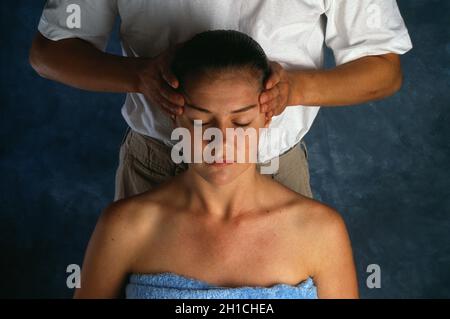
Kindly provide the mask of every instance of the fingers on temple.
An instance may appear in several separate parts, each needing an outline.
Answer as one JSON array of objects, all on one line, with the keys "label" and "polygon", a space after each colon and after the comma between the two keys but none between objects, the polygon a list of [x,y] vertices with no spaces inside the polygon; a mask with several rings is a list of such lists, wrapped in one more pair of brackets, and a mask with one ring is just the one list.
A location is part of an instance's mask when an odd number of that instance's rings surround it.
[{"label": "fingers on temple", "polygon": [[264,103],[268,103],[279,97],[280,93],[280,88],[277,86],[276,86],[272,88],[272,89],[264,91],[263,93],[266,97]]},{"label": "fingers on temple", "polygon": [[282,69],[281,65],[275,62],[271,62],[271,74],[266,84],[267,89],[268,88],[271,88],[278,84],[281,80],[281,74],[280,72]]},{"label": "fingers on temple", "polygon": [[163,83],[160,87],[160,95],[171,104],[172,104],[177,107],[180,107],[184,105],[184,97],[180,94],[173,90],[170,86],[165,83]]},{"label": "fingers on temple", "polygon": [[154,99],[156,100],[155,102],[165,111],[169,114],[172,115],[177,115],[181,114],[180,108],[181,107],[172,103],[162,96],[160,96]]},{"label": "fingers on temple", "polygon": [[269,89],[270,89],[277,86],[276,85],[281,81],[281,79],[280,75],[278,71],[273,71],[267,82],[266,88]]}]

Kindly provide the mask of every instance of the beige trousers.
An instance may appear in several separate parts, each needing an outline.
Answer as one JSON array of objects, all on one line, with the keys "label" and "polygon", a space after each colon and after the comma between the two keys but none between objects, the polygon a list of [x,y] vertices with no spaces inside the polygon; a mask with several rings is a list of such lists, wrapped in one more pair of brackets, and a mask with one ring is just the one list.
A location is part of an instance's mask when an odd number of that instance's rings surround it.
[{"label": "beige trousers", "polygon": [[[187,163],[175,164],[171,159],[171,148],[156,139],[138,133],[128,128],[120,147],[120,155],[118,168],[116,174],[115,201],[121,199],[131,196],[136,195],[156,187],[161,183],[187,169]],[[313,196],[311,190],[308,164],[307,160],[308,156],[305,143],[302,141],[279,157],[279,168],[277,172],[271,175],[272,178],[289,188],[305,196],[312,198]]]}]

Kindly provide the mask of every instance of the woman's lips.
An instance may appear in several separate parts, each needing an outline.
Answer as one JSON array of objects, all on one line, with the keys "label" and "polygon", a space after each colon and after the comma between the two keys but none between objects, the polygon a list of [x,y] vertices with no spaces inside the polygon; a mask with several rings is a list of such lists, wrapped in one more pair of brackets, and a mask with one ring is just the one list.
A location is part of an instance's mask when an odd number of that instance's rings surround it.
[{"label": "woman's lips", "polygon": [[208,165],[216,167],[221,167],[228,166],[234,164],[234,161],[224,161],[222,162],[218,162],[208,163]]}]

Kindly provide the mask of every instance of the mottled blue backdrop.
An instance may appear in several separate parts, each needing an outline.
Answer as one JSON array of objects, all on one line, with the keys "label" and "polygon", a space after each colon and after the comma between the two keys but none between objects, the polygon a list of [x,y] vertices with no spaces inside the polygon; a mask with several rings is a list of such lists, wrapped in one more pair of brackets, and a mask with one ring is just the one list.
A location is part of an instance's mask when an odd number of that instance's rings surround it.
[{"label": "mottled blue backdrop", "polygon": [[[400,0],[399,4],[412,38],[415,49],[402,58],[405,80],[402,91],[389,99],[355,107],[322,109],[311,132],[307,136],[313,190],[316,197],[339,210],[346,220],[353,243],[362,298],[450,297],[450,59],[450,2],[446,0]],[[0,130],[1,134],[0,153],[0,297],[71,297],[73,292],[66,287],[66,266],[73,263],[81,264],[86,244],[101,211],[113,198],[114,180],[120,142],[126,127],[120,113],[124,95],[85,92],[39,78],[28,64],[28,52],[45,1],[0,1],[0,64]],[[368,289],[365,284],[367,264],[381,265],[382,279],[381,289]],[[120,53],[116,35],[108,50]]]}]

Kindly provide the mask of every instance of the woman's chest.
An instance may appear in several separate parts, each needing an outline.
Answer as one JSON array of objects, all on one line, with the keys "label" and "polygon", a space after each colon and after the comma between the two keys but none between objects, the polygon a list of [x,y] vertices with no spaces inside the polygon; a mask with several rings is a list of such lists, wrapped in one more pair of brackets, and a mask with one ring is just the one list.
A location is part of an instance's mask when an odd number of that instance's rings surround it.
[{"label": "woman's chest", "polygon": [[218,284],[236,284],[244,282],[255,285],[269,285],[276,282],[295,283],[310,275],[305,254],[306,248],[300,235],[291,227],[275,220],[267,220],[263,222],[258,222],[219,228],[200,227],[191,225],[175,224],[155,241],[141,256],[137,272],[143,273],[156,272],[171,272],[188,275]]}]

